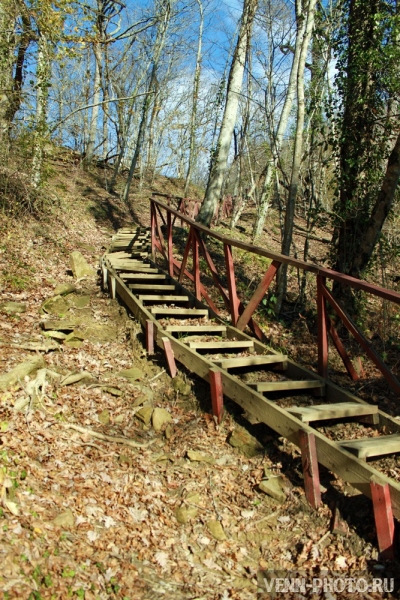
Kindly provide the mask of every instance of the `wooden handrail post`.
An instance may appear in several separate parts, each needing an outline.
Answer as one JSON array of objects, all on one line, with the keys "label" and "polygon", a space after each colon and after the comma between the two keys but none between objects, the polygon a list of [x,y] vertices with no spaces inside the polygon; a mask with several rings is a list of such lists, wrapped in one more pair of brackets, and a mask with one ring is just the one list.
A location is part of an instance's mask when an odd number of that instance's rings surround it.
[{"label": "wooden handrail post", "polygon": [[230,309],[231,314],[232,324],[235,328],[238,321],[239,315],[239,306],[240,302],[237,296],[236,282],[235,277],[233,258],[232,250],[232,246],[228,244],[224,244],[224,251],[226,267],[227,278],[229,295]]},{"label": "wooden handrail post", "polygon": [[169,274],[172,278],[174,275],[173,258],[172,229],[171,216],[171,212],[167,211],[167,240],[168,256],[168,260]]},{"label": "wooden handrail post", "polygon": [[394,546],[394,541],[395,531],[393,514],[389,487],[388,483],[382,484],[372,478],[370,483],[376,529],[378,541],[378,546],[380,553],[380,559],[393,560],[395,555]]},{"label": "wooden handrail post", "polygon": [[223,406],[223,397],[222,376],[219,370],[215,368],[211,368],[209,371],[210,387],[211,391],[212,407],[212,411],[217,420],[217,423],[220,424],[222,420],[224,407]]},{"label": "wooden handrail post", "polygon": [[320,275],[317,275],[317,308],[318,330],[318,374],[326,379],[328,376],[328,320],[326,302],[323,292],[323,287],[325,287],[326,282],[326,278]]},{"label": "wooden handrail post", "polygon": [[299,432],[299,440],[302,457],[302,463],[304,479],[305,493],[307,499],[313,508],[318,508],[321,503],[321,497],[319,473],[315,438],[314,434],[301,429]]},{"label": "wooden handrail post", "polygon": [[195,289],[195,296],[197,300],[201,300],[200,283],[200,275],[199,252],[199,245],[197,237],[194,235],[192,235],[192,241],[193,263],[193,270]]},{"label": "wooden handrail post", "polygon": [[151,256],[153,261],[155,260],[155,256],[156,246],[155,242],[156,240],[156,208],[153,202],[151,200]]},{"label": "wooden handrail post", "polygon": [[278,260],[273,260],[260,282],[252,297],[241,315],[237,323],[237,328],[243,331],[249,322],[254,312],[263,298],[281,264]]}]

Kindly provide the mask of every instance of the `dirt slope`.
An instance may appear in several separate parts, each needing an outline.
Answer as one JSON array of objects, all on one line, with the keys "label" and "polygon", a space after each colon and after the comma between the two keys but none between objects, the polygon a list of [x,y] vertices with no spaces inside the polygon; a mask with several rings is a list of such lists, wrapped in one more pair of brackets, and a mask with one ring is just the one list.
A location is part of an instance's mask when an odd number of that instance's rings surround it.
[{"label": "dirt slope", "polygon": [[[51,212],[41,221],[0,216],[0,378],[22,363],[36,361],[36,368],[0,389],[0,525],[3,540],[0,549],[0,587],[4,598],[116,598],[133,599],[158,598],[250,599],[256,596],[259,569],[319,569],[380,573],[370,503],[327,473],[322,473],[325,503],[317,512],[310,509],[304,497],[298,451],[264,427],[241,428],[246,423],[231,405],[221,426],[217,427],[209,413],[210,401],[207,386],[182,371],[176,382],[170,379],[161,353],[147,360],[140,329],[124,310],[101,291],[98,274],[76,280],[70,269],[70,254],[78,249],[94,269],[115,228],[134,222],[147,224],[147,190],[137,194],[130,213],[116,197],[104,191],[104,172],[83,173],[76,164],[55,164],[49,195],[56,199]],[[75,336],[65,339],[45,337],[41,324],[61,319],[74,321]],[[281,476],[281,501],[259,491],[267,467],[269,477]],[[348,524],[331,532],[332,510],[339,505]],[[169,421],[154,429],[154,408],[167,409]],[[247,455],[227,442],[232,436],[246,444]],[[88,323],[103,329],[100,338],[87,335]],[[56,294],[58,284],[74,285],[66,295]],[[58,304],[42,305],[56,295]],[[384,597],[371,591],[370,598]]]}]

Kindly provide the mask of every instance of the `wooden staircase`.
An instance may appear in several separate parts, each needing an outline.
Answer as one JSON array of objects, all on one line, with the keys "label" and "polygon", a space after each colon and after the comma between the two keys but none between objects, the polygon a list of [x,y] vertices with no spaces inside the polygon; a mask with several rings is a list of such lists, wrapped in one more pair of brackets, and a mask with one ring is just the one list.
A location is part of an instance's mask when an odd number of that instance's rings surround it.
[{"label": "wooden staircase", "polygon": [[[389,485],[394,514],[400,519],[400,484],[378,471],[366,461],[391,453],[400,453],[400,424],[393,418],[327,380],[295,363],[286,355],[275,351],[243,332],[218,319],[211,309],[202,305],[192,294],[148,259],[149,231],[125,228],[114,237],[108,251],[101,260],[104,287],[108,288],[112,296],[118,296],[129,308],[145,328],[147,349],[150,354],[155,344],[165,351],[170,365],[177,361],[210,383],[212,398],[220,384],[220,398],[224,394],[241,406],[251,418],[262,421],[293,442],[300,446],[303,432],[314,439],[319,462],[368,495],[372,478],[378,478],[382,485]],[[317,424],[350,420],[367,424],[375,430],[375,437],[334,442],[317,430]],[[285,408],[279,406],[279,398],[286,398]],[[304,395],[308,401],[304,406]],[[218,421],[222,415],[216,414]]]}]

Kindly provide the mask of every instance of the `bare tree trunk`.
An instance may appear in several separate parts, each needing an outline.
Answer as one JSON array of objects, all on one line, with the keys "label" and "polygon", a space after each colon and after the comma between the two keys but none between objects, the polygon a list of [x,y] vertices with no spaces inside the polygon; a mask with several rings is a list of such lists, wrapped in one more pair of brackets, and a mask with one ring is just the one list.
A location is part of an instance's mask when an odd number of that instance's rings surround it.
[{"label": "bare tree trunk", "polygon": [[212,163],[204,200],[200,211],[197,220],[206,226],[210,226],[214,214],[218,206],[227,166],[228,157],[232,139],[232,135],[236,120],[239,98],[242,85],[248,42],[257,6],[257,0],[245,0],[243,10],[239,34],[229,74],[225,107],[224,113],[216,150]]},{"label": "bare tree trunk", "polygon": [[[314,23],[315,8],[317,0],[308,0],[307,6],[303,8],[302,4],[299,0],[296,7],[297,11],[297,19],[300,23],[304,20],[306,24],[303,36],[299,41],[301,47],[297,77],[297,114],[296,131],[294,145],[291,178],[286,206],[284,232],[282,243],[282,254],[289,255],[293,236],[293,226],[295,206],[297,195],[301,162],[302,158],[305,110],[304,91],[304,75],[306,59]],[[283,299],[286,293],[287,277],[287,265],[282,265],[278,273],[277,284],[277,293],[276,312],[279,313]]]},{"label": "bare tree trunk", "polygon": [[89,165],[92,162],[94,153],[97,130],[101,91],[101,78],[102,52],[101,43],[95,42],[93,46],[95,61],[95,69],[93,93],[93,104],[88,134],[89,135],[86,148],[85,164]]},{"label": "bare tree trunk", "polygon": [[204,22],[203,9],[201,0],[196,0],[199,8],[200,21],[199,28],[196,63],[193,86],[192,107],[190,125],[189,157],[185,183],[183,195],[186,197],[188,192],[189,185],[191,180],[193,167],[196,156],[196,149],[195,145],[196,141],[196,131],[197,117],[198,97],[201,71],[202,49],[202,42]]},{"label": "bare tree trunk", "polygon": [[40,31],[38,43],[38,54],[36,72],[36,86],[37,90],[36,97],[36,122],[32,164],[31,183],[34,188],[38,188],[41,182],[44,146],[47,140],[47,119],[48,107],[49,83],[51,75],[50,56],[49,57],[50,46],[47,38],[45,34]]},{"label": "bare tree trunk", "polygon": [[141,119],[138,132],[134,154],[132,158],[129,172],[122,198],[127,203],[128,201],[130,188],[138,159],[140,155],[144,139],[148,113],[153,97],[153,90],[155,86],[158,66],[160,58],[165,42],[171,14],[171,4],[169,0],[163,0],[162,7],[162,13],[158,27],[155,45],[155,48],[148,90],[148,94],[143,103]]},{"label": "bare tree trunk", "polygon": [[270,200],[274,170],[279,166],[280,154],[284,135],[286,131],[293,102],[296,95],[296,88],[301,49],[301,43],[304,36],[306,25],[306,19],[299,19],[297,26],[296,42],[290,74],[284,104],[279,120],[278,127],[276,133],[273,137],[272,154],[267,162],[265,178],[258,205],[257,216],[253,230],[253,240],[256,241],[262,233],[266,217],[270,204]]}]

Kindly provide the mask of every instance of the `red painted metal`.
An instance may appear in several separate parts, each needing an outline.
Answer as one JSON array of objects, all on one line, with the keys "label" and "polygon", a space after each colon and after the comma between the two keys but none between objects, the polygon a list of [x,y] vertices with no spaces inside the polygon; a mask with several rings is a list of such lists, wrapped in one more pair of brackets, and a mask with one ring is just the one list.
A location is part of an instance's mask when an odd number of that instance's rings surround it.
[{"label": "red painted metal", "polygon": [[328,350],[327,313],[326,301],[323,295],[323,289],[326,281],[324,277],[317,275],[317,308],[318,330],[318,374],[326,379],[328,376]]},{"label": "red painted metal", "polygon": [[[313,273],[349,286],[353,288],[362,290],[396,303],[400,305],[400,293],[367,282],[314,264],[305,262],[282,254],[271,252],[261,247],[239,241],[209,229],[187,217],[183,217],[183,220],[190,225],[194,225],[197,231],[201,232],[231,246],[240,248],[258,255],[278,261],[280,263],[293,266],[301,270]],[[161,202],[152,198],[150,202],[181,217],[179,213]]]},{"label": "red painted metal", "polygon": [[318,508],[321,503],[321,497],[319,473],[315,439],[315,435],[311,432],[303,430],[299,430],[299,442],[302,458],[302,465],[304,478],[305,494],[308,501],[313,508]]},{"label": "red painted metal", "polygon": [[254,312],[263,298],[278,270],[281,264],[277,261],[273,261],[264,275],[247,305],[245,309],[241,315],[237,324],[237,328],[243,331],[246,326],[249,322]]},{"label": "red painted metal", "polygon": [[192,245],[192,228],[190,228],[189,231],[183,256],[180,268],[179,278],[178,279],[179,283],[181,283],[185,274],[186,274],[186,267],[187,261]]},{"label": "red painted metal", "polygon": [[378,547],[381,554],[381,558],[387,560],[393,560],[395,556],[394,545],[394,537],[395,529],[389,487],[388,483],[381,484],[373,479],[370,484],[378,543]]},{"label": "red painted metal", "polygon": [[167,252],[165,248],[165,244],[164,239],[159,222],[160,221],[156,220],[156,229],[158,236],[159,240],[159,244],[158,247],[160,251],[166,260],[168,260]]},{"label": "red painted metal", "polygon": [[224,243],[224,250],[226,269],[228,285],[229,296],[230,302],[230,308],[232,323],[233,326],[236,326],[239,316],[239,309],[240,301],[237,296],[235,275],[234,268],[232,249],[230,245]]},{"label": "red painted metal", "polygon": [[198,241],[195,235],[192,235],[192,242],[193,264],[194,277],[195,291],[195,296],[197,300],[201,300],[201,293],[200,289],[201,289],[200,275],[199,254],[199,246]]},{"label": "red painted metal", "polygon": [[[219,316],[220,312],[208,294],[206,289],[202,283],[200,283],[200,288],[201,294],[206,301],[207,303],[214,312]],[[184,273],[185,277],[186,275],[190,281],[194,282],[194,275],[185,269],[183,273]],[[176,266],[176,271],[179,272],[181,271],[181,263],[175,259],[173,259],[174,265],[175,268]]]},{"label": "red painted metal", "polygon": [[173,351],[172,348],[169,338],[163,336],[162,340],[164,348],[166,358],[171,378],[175,377],[177,373],[177,369]]},{"label": "red painted metal", "polygon": [[151,205],[151,227],[150,225],[151,231],[151,253],[152,259],[154,262],[155,258],[155,252],[156,248],[155,244],[156,240],[156,210],[155,206],[152,202]]},{"label": "red painted metal", "polygon": [[223,398],[222,377],[221,372],[217,369],[211,368],[209,371],[209,376],[211,392],[212,406],[212,411],[217,420],[218,424],[221,423],[224,408],[223,405]]},{"label": "red painted metal", "polygon": [[198,241],[200,249],[207,263],[212,275],[214,282],[216,286],[219,290],[223,298],[225,305],[229,311],[230,307],[230,304],[228,292],[223,286],[219,277],[218,272],[212,259],[204,243],[197,230],[193,228],[193,234]]},{"label": "red painted metal", "polygon": [[[186,276],[195,283],[197,277],[197,298],[200,293],[215,313],[220,314],[203,285],[199,281],[199,273],[195,267],[193,276],[186,268],[188,256],[193,246],[193,238],[197,240],[199,249],[206,261],[216,286],[219,290],[226,307],[232,316],[232,320],[242,330],[248,325],[260,340],[266,339],[261,329],[251,316],[261,300],[273,277],[272,267],[267,271],[249,303],[245,308],[240,300],[233,302],[233,298],[237,297],[233,268],[233,263],[225,253],[228,281],[228,291],[224,286],[205,243],[210,238],[222,242],[231,254],[233,246],[273,260],[273,270],[283,264],[290,265],[315,275],[317,280],[318,342],[318,373],[326,379],[328,375],[328,333],[353,380],[357,375],[343,344],[327,315],[327,301],[330,304],[344,324],[353,335],[376,365],[393,389],[400,394],[400,383],[332,296],[326,285],[327,280],[335,281],[358,290],[362,290],[375,296],[400,304],[400,293],[380,287],[358,279],[338,273],[334,271],[284,255],[268,251],[263,248],[235,240],[203,226],[181,212],[175,210],[158,200],[151,198],[152,240],[152,250],[158,248],[167,259],[167,253],[157,218],[157,212],[165,222],[160,210],[164,210],[190,227],[189,234],[182,263],[173,258],[172,269],[180,270],[179,282]],[[174,201],[180,201],[180,208],[187,213],[186,205],[181,198],[174,197]],[[159,244],[154,240],[158,234]],[[156,194],[164,198],[168,196],[161,194]]]},{"label": "red painted metal", "polygon": [[168,256],[168,260],[169,274],[172,278],[174,276],[173,259],[173,246],[172,231],[171,214],[169,211],[167,214],[167,236]]},{"label": "red painted metal", "polygon": [[359,376],[339,336],[330,318],[327,318],[328,330],[329,334],[339,354],[340,355],[348,373],[353,381],[359,380]]},{"label": "red painted metal", "polygon": [[352,334],[358,342],[364,349],[367,354],[384,376],[388,383],[397,394],[400,394],[400,383],[380,357],[373,349],[368,341],[357,328],[350,318],[335,300],[329,290],[324,285],[322,292],[324,296],[338,315],[343,323]]},{"label": "red painted metal", "polygon": [[153,355],[154,353],[154,322],[151,320],[147,320],[146,323],[146,350],[148,355]]}]

